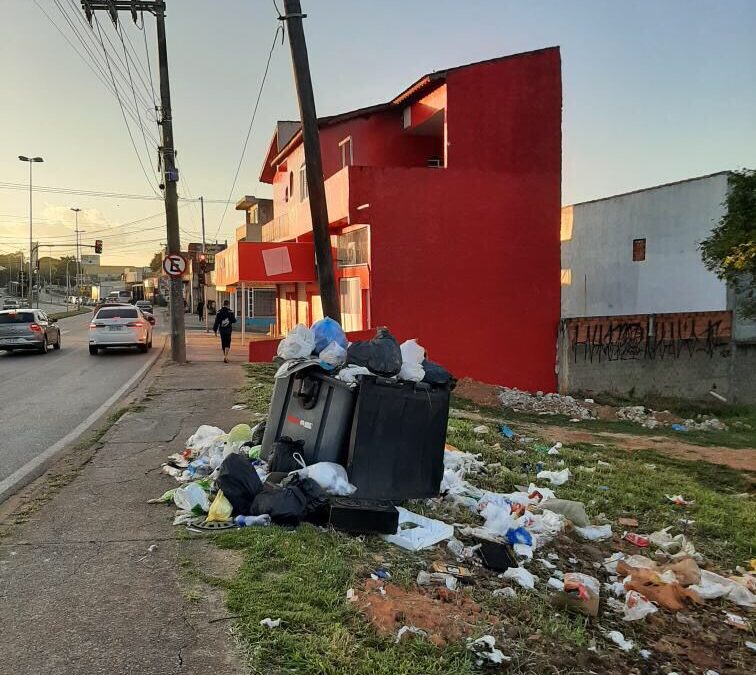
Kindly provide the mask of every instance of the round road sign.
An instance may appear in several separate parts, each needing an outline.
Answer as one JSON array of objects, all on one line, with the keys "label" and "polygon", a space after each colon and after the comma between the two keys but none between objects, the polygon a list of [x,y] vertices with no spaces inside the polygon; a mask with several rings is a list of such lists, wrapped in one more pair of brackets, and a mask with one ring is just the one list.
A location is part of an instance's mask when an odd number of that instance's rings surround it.
[{"label": "round road sign", "polygon": [[180,254],[168,254],[163,261],[163,269],[170,277],[179,277],[185,272],[187,265],[186,261]]}]

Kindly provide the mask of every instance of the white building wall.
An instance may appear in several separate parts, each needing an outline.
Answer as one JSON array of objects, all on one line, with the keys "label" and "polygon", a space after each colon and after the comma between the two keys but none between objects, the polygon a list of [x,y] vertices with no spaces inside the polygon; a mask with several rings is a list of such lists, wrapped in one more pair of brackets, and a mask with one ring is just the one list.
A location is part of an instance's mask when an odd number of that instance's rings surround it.
[{"label": "white building wall", "polygon": [[[562,263],[561,314],[563,318],[593,316],[722,310],[727,308],[726,285],[704,267],[697,244],[707,236],[722,216],[727,187],[727,172],[710,176],[563,208],[561,255]],[[646,260],[633,262],[633,240],[646,238]]]}]

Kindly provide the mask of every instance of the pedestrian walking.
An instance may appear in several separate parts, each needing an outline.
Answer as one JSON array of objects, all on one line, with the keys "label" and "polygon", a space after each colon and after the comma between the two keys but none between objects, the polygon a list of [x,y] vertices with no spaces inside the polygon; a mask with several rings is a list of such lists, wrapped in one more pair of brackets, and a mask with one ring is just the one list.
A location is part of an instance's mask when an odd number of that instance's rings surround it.
[{"label": "pedestrian walking", "polygon": [[203,321],[204,317],[204,310],[205,304],[203,300],[200,300],[197,305],[197,307],[196,312],[200,323]]},{"label": "pedestrian walking", "polygon": [[225,300],[221,309],[217,312],[214,324],[213,330],[216,337],[220,332],[221,344],[224,356],[224,363],[228,363],[228,354],[230,350],[233,325],[236,321],[236,317],[230,308],[230,302]]}]

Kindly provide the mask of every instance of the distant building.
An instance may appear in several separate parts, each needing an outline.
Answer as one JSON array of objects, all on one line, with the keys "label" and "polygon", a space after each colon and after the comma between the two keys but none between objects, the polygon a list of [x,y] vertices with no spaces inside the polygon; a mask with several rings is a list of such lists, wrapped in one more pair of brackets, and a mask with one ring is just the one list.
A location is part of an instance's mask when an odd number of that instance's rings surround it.
[{"label": "distant building", "polygon": [[709,235],[723,214],[728,185],[729,171],[708,175],[563,207],[561,231],[561,277],[562,317],[705,311],[728,309],[726,284],[705,268],[697,244]]},{"label": "distant building", "polygon": [[246,196],[236,204],[236,210],[240,210],[245,212],[245,223],[236,228],[236,242],[241,241],[258,242],[262,241],[262,225],[272,220],[274,212],[273,203],[272,199],[259,198],[252,196]]},{"label": "distant building", "polygon": [[563,207],[561,229],[561,315],[558,374],[560,391],[645,396],[653,394],[671,397],[714,400],[713,392],[731,402],[756,403],[756,322],[741,317],[735,293],[703,265],[699,246],[725,214],[729,172],[722,172]]},{"label": "distant building", "polygon": [[[561,81],[559,48],[550,48],[446,69],[424,75],[388,102],[319,119],[321,151],[336,280],[340,296],[342,326],[348,331],[372,331],[376,326],[387,325],[400,339],[415,338],[427,349],[430,359],[443,363],[457,375],[513,386],[549,390],[555,389],[555,345],[559,316],[559,219],[561,172]],[[252,241],[246,236],[217,256],[215,282],[223,297],[232,297],[237,313],[282,335],[297,323],[309,324],[323,316],[317,280],[302,137],[298,122],[278,122],[263,163],[260,180],[273,186],[273,215],[261,228],[261,241]]]}]

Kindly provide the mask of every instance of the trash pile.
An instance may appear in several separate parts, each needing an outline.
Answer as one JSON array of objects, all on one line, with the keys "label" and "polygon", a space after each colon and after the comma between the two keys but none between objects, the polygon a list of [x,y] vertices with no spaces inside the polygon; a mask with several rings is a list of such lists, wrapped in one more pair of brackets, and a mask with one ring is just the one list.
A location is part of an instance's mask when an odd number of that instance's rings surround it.
[{"label": "trash pile", "polygon": [[583,405],[572,396],[553,393],[544,393],[540,391],[533,394],[514,388],[503,387],[500,396],[500,400],[503,406],[512,409],[516,412],[533,412],[543,415],[564,415],[583,420],[597,417],[591,409]]},{"label": "trash pile", "polygon": [[727,426],[714,416],[699,414],[696,419],[680,419],[672,414],[669,410],[658,411],[640,405],[620,407],[616,411],[616,418],[630,421],[649,429],[653,429],[665,426],[670,426],[672,430],[680,432],[695,431],[727,431]]},{"label": "trash pile", "polygon": [[[294,526],[304,521],[352,532],[386,534],[407,548],[426,546],[438,534],[432,526],[427,534],[421,517],[393,506],[390,501],[437,496],[442,478],[449,396],[455,380],[443,367],[426,359],[425,350],[413,339],[399,345],[386,328],[379,328],[373,340],[349,344],[339,324],[328,317],[309,327],[298,325],[278,345],[279,365],[268,420],[253,427],[241,423],[226,433],[218,427],[203,425],[187,440],[184,452],[171,455],[162,470],[182,484],[154,501],[174,504],[177,508],[173,523],[197,531],[276,524]],[[403,530],[407,522],[414,522],[414,530]]]}]

